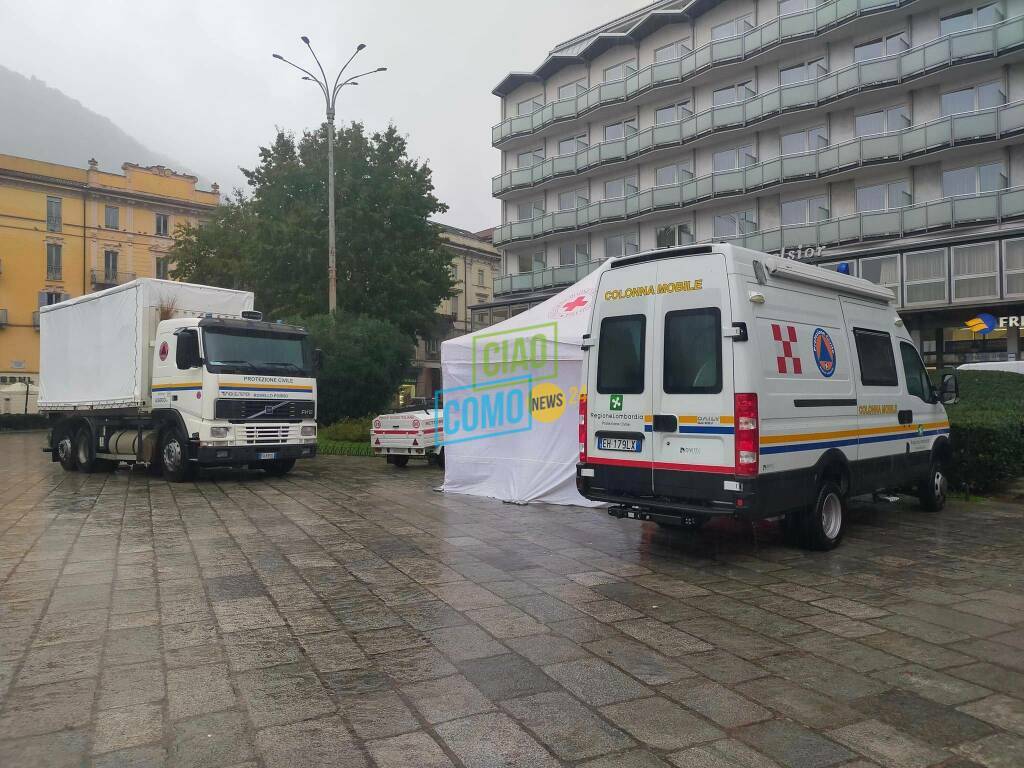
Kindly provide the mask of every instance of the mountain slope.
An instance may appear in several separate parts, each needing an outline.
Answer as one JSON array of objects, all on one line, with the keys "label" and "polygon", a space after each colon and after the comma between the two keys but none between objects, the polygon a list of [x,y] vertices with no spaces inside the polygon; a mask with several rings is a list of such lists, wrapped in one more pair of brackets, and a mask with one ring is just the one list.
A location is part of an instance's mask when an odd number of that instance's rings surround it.
[{"label": "mountain slope", "polygon": [[180,163],[147,148],[123,131],[107,118],[93,112],[78,102],[34,77],[28,78],[0,66],[0,102],[4,116],[0,121],[0,153],[36,159],[84,168],[90,158],[96,158],[101,169],[118,172],[123,163],[130,162],[142,165],[164,165],[178,171],[186,170]]}]

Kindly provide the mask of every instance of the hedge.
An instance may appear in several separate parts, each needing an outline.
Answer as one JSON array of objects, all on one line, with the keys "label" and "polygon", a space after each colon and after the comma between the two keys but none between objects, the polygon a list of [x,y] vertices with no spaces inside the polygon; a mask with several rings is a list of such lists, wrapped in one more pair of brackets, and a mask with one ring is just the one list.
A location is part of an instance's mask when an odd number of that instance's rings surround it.
[{"label": "hedge", "polygon": [[49,424],[48,416],[44,414],[0,414],[0,431],[17,430],[35,430],[48,428]]},{"label": "hedge", "polygon": [[1024,375],[998,371],[960,371],[960,398],[959,404],[947,406],[950,423],[953,455],[949,470],[951,488],[977,493],[989,493],[1024,473]]},{"label": "hedge", "polygon": [[323,455],[373,456],[373,452],[368,440],[361,442],[357,442],[334,440],[324,437],[322,433],[318,438],[318,452]]},{"label": "hedge", "polygon": [[330,440],[355,443],[364,443],[369,446],[371,423],[373,419],[369,417],[357,419],[353,418],[344,419],[325,427],[321,427],[318,432],[320,436]]}]

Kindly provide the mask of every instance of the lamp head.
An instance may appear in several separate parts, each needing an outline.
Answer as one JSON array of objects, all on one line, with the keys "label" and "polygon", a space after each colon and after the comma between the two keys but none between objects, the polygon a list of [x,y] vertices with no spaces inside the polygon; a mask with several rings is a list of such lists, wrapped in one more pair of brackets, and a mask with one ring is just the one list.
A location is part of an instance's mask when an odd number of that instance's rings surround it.
[{"label": "lamp head", "polygon": [[304,44],[309,45],[310,43],[308,36],[302,35],[300,39]]},{"label": "lamp head", "polygon": [[361,43],[357,45],[357,49],[355,50],[359,51],[363,50],[366,46],[364,43]]},{"label": "lamp head", "polygon": [[272,57],[279,60],[283,60],[283,58],[280,54],[276,53],[274,53],[273,52]]},{"label": "lamp head", "polygon": [[383,72],[387,71],[387,67],[381,67],[376,70],[378,72]]}]

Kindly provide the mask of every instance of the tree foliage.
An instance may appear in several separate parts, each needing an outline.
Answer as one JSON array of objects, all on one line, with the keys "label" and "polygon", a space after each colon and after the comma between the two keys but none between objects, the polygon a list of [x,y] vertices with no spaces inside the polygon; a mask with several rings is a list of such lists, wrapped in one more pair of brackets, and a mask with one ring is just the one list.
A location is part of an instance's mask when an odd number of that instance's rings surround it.
[{"label": "tree foliage", "polygon": [[[450,257],[441,246],[437,229],[428,218],[448,208],[434,196],[429,166],[408,158],[406,141],[392,125],[386,131],[367,135],[361,124],[353,123],[336,131],[335,163],[338,287],[338,312],[385,319],[410,336],[432,329],[438,303],[453,292],[449,267]],[[297,316],[310,317],[327,311],[327,127],[297,136],[280,130],[271,144],[260,149],[260,163],[251,170],[242,169],[250,189],[249,197],[239,192],[225,201],[211,221],[199,227],[179,227],[171,255],[176,264],[172,276],[190,281],[254,290],[258,305],[269,317]]]},{"label": "tree foliage", "polygon": [[413,351],[413,341],[394,325],[378,318],[322,314],[305,320],[313,345],[323,350],[324,360],[323,367],[318,376],[318,421],[323,424],[331,424],[345,417],[359,417],[377,414],[386,410],[401,381]]}]

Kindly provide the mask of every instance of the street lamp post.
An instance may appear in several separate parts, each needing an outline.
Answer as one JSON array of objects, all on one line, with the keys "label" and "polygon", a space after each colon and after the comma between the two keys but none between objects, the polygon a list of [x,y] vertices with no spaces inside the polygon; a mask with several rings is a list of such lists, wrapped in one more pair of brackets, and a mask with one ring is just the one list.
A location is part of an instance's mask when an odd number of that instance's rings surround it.
[{"label": "street lamp post", "polygon": [[318,84],[325,98],[327,126],[328,168],[328,207],[329,229],[328,258],[329,310],[332,315],[336,313],[337,303],[336,230],[335,217],[335,190],[334,157],[336,100],[339,93],[345,86],[358,85],[358,79],[375,73],[386,71],[387,67],[381,67],[341,80],[342,75],[358,53],[365,48],[365,44],[360,43],[348,60],[338,73],[333,85],[329,85],[325,71],[312,48],[308,36],[302,36],[301,40],[307,47],[317,64],[322,80],[306,69],[290,61],[277,53],[272,54],[274,58],[282,61],[305,74],[302,79]]}]

